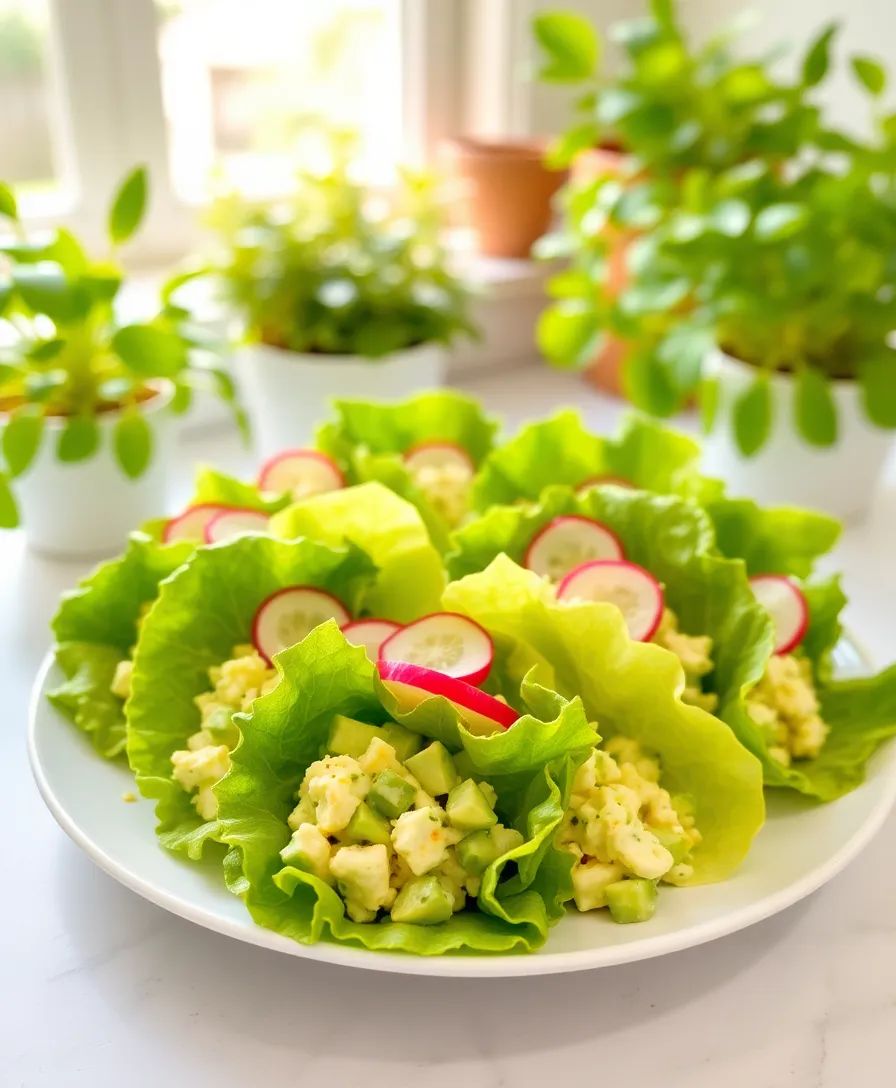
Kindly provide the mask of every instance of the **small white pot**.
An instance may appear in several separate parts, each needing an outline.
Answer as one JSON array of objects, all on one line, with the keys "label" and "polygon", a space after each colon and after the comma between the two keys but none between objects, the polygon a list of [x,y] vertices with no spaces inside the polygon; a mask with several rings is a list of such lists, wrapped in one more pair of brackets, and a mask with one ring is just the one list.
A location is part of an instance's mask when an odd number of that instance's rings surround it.
[{"label": "small white pot", "polygon": [[845,521],[858,521],[867,515],[888,454],[893,444],[893,433],[870,424],[861,406],[859,384],[845,379],[831,383],[838,421],[838,440],[832,447],[812,447],[798,433],[794,418],[794,380],[790,374],[776,373],[770,376],[773,395],[773,415],[769,438],[757,453],[746,459],[737,447],[731,423],[733,402],[756,380],[756,369],[717,350],[707,361],[706,376],[719,380],[719,402],[714,425],[703,446],[703,470],[707,475],[723,478],[733,496],[751,497],[765,506],[795,506],[823,511]]},{"label": "small white pot", "polygon": [[238,350],[235,361],[237,381],[243,393],[252,426],[254,446],[265,459],[286,448],[311,444],[318,425],[332,417],[332,400],[340,398],[399,401],[424,389],[443,385],[446,361],[441,345],[426,344],[374,360],[348,355],[301,354],[253,343]]},{"label": "small white pot", "polygon": [[57,438],[65,423],[64,419],[47,418],[41,446],[29,469],[13,483],[28,546],[38,552],[58,558],[102,558],[115,553],[124,545],[129,532],[148,519],[165,514],[172,448],[173,416],[166,410],[173,396],[173,387],[166,382],[157,395],[140,406],[150,420],[153,434],[153,457],[146,471],[136,481],[127,477],[115,459],[111,434],[120,414],[117,410],[99,414],[100,444],[95,454],[84,462],[62,463],[56,456]]}]

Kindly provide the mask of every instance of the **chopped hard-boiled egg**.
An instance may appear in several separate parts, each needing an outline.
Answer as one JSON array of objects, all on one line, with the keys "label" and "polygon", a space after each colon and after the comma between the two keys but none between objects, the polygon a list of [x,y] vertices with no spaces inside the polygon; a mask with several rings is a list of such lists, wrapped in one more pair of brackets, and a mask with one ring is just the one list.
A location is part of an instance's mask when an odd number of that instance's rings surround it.
[{"label": "chopped hard-boiled egg", "polygon": [[754,722],[762,728],[769,744],[769,754],[787,767],[793,759],[817,758],[830,730],[820,715],[820,708],[815,688],[811,662],[806,658],[785,654],[772,656],[761,680],[747,696],[747,709]]},{"label": "chopped hard-boiled egg", "polygon": [[461,836],[457,831],[444,825],[445,811],[437,806],[428,806],[402,813],[395,822],[392,837],[393,848],[406,862],[413,873],[419,876],[437,867],[446,860],[448,847],[460,840]]},{"label": "chopped hard-boiled egg", "polygon": [[686,676],[686,685],[682,698],[684,702],[698,706],[710,712],[714,712],[718,705],[718,697],[713,693],[706,693],[702,691],[700,679],[712,671],[714,666],[711,656],[714,641],[708,636],[692,636],[678,630],[678,618],[673,611],[666,607],[663,613],[660,625],[653,637],[653,642],[667,649],[678,657]]}]

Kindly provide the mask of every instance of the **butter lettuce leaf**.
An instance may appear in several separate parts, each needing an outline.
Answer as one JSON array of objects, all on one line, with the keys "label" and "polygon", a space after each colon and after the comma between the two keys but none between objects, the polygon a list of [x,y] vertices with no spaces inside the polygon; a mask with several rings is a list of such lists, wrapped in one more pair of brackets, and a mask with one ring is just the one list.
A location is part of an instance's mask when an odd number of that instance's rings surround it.
[{"label": "butter lettuce leaf", "polygon": [[521,569],[508,557],[500,554],[486,570],[449,584],[443,599],[446,607],[469,615],[493,634],[527,643],[554,669],[554,689],[567,698],[581,697],[586,712],[602,737],[629,736],[660,757],[666,789],[690,797],[703,841],[694,854],[693,884],[722,880],[739,867],[764,819],[761,762],[741,745],[730,728],[712,715],[680,701],[685,677],[675,656],[657,646],[630,641],[620,611],[610,604],[557,602],[550,586],[534,574]]},{"label": "butter lettuce leaf", "polygon": [[377,577],[364,604],[364,610],[376,617],[406,623],[439,609],[445,578],[441,556],[432,543],[425,525],[416,507],[379,483],[373,482],[323,494],[292,504],[271,519],[270,530],[275,537],[290,539],[303,536],[329,544],[356,543],[378,567]]},{"label": "butter lettuce leaf", "polygon": [[66,681],[47,693],[48,700],[87,735],[97,752],[106,759],[116,758],[124,752],[126,736],[123,700],[112,693],[111,688],[118,664],[122,659],[121,652],[115,647],[97,643],[73,641],[59,644],[55,649],[56,661],[66,676]]},{"label": "butter lettuce leaf", "polygon": [[158,599],[143,625],[134,660],[131,695],[127,705],[127,754],[142,795],[156,800],[157,831],[164,846],[198,858],[207,840],[217,838],[217,822],[201,820],[186,793],[171,777],[171,753],[186,746],[187,738],[199,729],[200,717],[194,698],[210,688],[207,669],[231,658],[235,645],[251,641],[252,620],[260,604],[274,592],[292,585],[311,585],[336,595],[355,617],[376,570],[370,560],[354,545],[338,549],[308,540],[286,542],[255,535],[196,550],[186,565],[162,584]]},{"label": "butter lettuce leaf", "polygon": [[[532,718],[493,738],[473,738],[461,728],[457,735],[474,764],[497,787],[499,812],[503,803],[502,776],[511,782],[528,773],[527,807],[517,812],[513,821],[526,837],[524,844],[492,865],[484,876],[477,911],[463,911],[444,924],[423,927],[398,923],[358,924],[346,918],[341,898],[326,883],[281,862],[279,852],[291,837],[286,821],[304,774],[326,740],[333,715],[339,713],[377,723],[389,718],[374,689],[374,668],[361,649],[349,646],[332,622],[315,629],[304,641],[278,655],[276,663],[283,680],[270,694],[256,701],[250,715],[241,717],[242,741],[233,754],[231,771],[215,788],[221,839],[239,852],[228,855],[229,884],[241,893],[255,921],[305,944],[325,939],[372,949],[434,955],[460,951],[488,953],[529,951],[544,943],[549,925],[562,915],[561,900],[568,895],[554,872],[543,890],[536,890],[541,862],[561,821],[575,759],[581,761],[596,738],[579,701],[552,703],[559,708],[558,720],[543,724]],[[518,871],[507,883],[498,883],[504,868],[512,860]],[[531,743],[542,730],[545,734],[535,751]]]}]

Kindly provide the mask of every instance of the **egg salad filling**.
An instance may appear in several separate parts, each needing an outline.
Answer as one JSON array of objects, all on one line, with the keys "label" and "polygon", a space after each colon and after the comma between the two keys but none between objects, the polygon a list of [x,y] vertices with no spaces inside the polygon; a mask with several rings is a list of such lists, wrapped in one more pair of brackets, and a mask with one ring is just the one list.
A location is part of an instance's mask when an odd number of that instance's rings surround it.
[{"label": "egg salad filling", "polygon": [[393,723],[375,727],[337,714],[323,756],[308,767],[297,795],[299,801],[287,820],[293,836],[281,852],[283,863],[311,874],[335,888],[343,900],[348,918],[362,924],[389,917],[395,922],[429,925],[445,922],[478,895],[482,875],[489,864],[524,842],[522,834],[501,824],[495,812],[496,793],[488,783],[461,777],[449,752],[439,741],[422,748],[423,738]]},{"label": "egg salad filling", "polygon": [[[128,657],[124,658],[117,665],[110,688],[112,693],[124,701],[130,696],[133,667],[133,654],[136,647],[132,647]],[[140,612],[135,625],[138,633],[143,622],[154,602],[148,601],[141,605]]]},{"label": "egg salad filling", "polygon": [[771,757],[788,767],[793,759],[809,759],[818,757],[828,735],[829,727],[822,719],[815,687],[811,661],[804,657],[790,654],[772,656],[761,680],[748,695],[746,702],[749,715],[764,732]]},{"label": "egg salad filling", "polygon": [[689,857],[702,839],[685,799],[674,798],[660,785],[661,769],[658,759],[648,756],[634,740],[616,736],[594,750],[577,772],[558,844],[575,857],[572,873],[575,906],[582,912],[607,907],[613,920],[621,923],[646,921],[655,913],[658,881],[676,885],[685,882],[694,874]]},{"label": "egg salad filling", "polygon": [[686,684],[682,699],[685,703],[699,707],[711,713],[719,707],[717,694],[702,692],[701,679],[712,671],[714,666],[711,656],[713,641],[710,636],[690,636],[679,630],[677,617],[671,609],[665,607],[658,630],[651,641],[669,650],[678,657],[685,673]]},{"label": "egg salad filling", "polygon": [[411,477],[415,486],[421,491],[438,514],[452,527],[460,525],[469,512],[469,495],[472,476],[469,467],[456,462],[449,462],[439,465],[424,463],[411,470]]},{"label": "egg salad filling", "polygon": [[213,690],[198,695],[194,700],[201,713],[200,729],[187,739],[187,749],[175,751],[171,757],[174,779],[192,796],[191,800],[199,815],[205,820],[213,820],[217,814],[217,803],[212,788],[230,769],[230,753],[239,740],[239,730],[231,719],[235,712],[248,710],[256,698],[273,690],[278,681],[278,675],[257,652],[252,645],[238,645],[233,649],[233,658],[209,669],[209,679]]}]

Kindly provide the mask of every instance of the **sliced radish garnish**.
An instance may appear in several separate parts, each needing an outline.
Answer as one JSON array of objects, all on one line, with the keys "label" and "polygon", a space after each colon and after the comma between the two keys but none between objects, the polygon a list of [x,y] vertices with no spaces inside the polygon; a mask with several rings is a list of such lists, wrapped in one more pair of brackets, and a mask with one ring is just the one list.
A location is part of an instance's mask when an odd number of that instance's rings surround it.
[{"label": "sliced radish garnish", "polygon": [[205,525],[205,541],[209,544],[217,543],[250,533],[263,533],[267,530],[269,519],[268,515],[260,511],[247,508],[223,507]]},{"label": "sliced radish garnish", "polygon": [[375,663],[378,659],[380,648],[387,639],[401,629],[401,625],[391,621],[376,619],[366,619],[351,622],[342,627],[342,633],[350,644],[364,647],[370,659]]},{"label": "sliced radish garnish", "polygon": [[485,680],[491,667],[494,654],[494,646],[488,633],[477,623],[465,616],[456,613],[442,612],[426,616],[402,628],[385,641],[379,651],[379,660],[414,664],[475,685]]},{"label": "sliced radish garnish", "polygon": [[213,504],[198,504],[188,508],[181,514],[169,520],[164,527],[162,538],[164,543],[185,540],[200,543],[205,542],[205,531],[208,524],[215,516],[228,508]]},{"label": "sliced radish garnish", "polygon": [[580,600],[613,603],[622,611],[631,637],[635,641],[649,641],[655,633],[661,621],[664,605],[662,588],[651,574],[638,565],[622,560],[601,560],[584,564],[572,572],[562,581],[557,590],[558,599],[568,601]]},{"label": "sliced radish garnish", "polygon": [[343,474],[335,463],[326,455],[318,451],[306,449],[296,449],[282,452],[271,458],[263,465],[259,475],[258,486],[262,491],[279,494],[290,494],[297,499],[304,498],[343,488],[345,484]]},{"label": "sliced radish garnish", "polygon": [[513,708],[468,683],[440,672],[413,664],[380,660],[377,665],[380,678],[386,688],[398,702],[402,713],[409,713],[426,700],[434,696],[442,696],[451,702],[469,732],[479,736],[487,736],[510,728],[520,716]]},{"label": "sliced radish garnish", "polygon": [[559,516],[542,528],[532,540],[524,556],[523,565],[542,577],[546,577],[555,582],[562,580],[569,572],[587,562],[604,559],[624,559],[624,550],[619,540],[612,531],[598,521],[578,515]]},{"label": "sliced radish garnish", "polygon": [[753,576],[749,581],[755,597],[771,616],[774,623],[775,633],[775,654],[787,654],[801,642],[807,630],[809,619],[809,613],[806,599],[799,587],[790,579],[784,576],[772,574]]},{"label": "sliced radish garnish", "polygon": [[445,441],[420,442],[408,449],[402,457],[408,469],[413,473],[425,468],[445,469],[443,468],[461,469],[472,477],[475,473],[475,465],[466,450],[454,443]]},{"label": "sliced radish garnish", "polygon": [[334,619],[341,628],[351,620],[350,615],[341,602],[329,593],[313,587],[296,586],[282,589],[266,599],[257,610],[253,623],[252,641],[261,656],[270,664],[276,653],[303,640],[313,629],[330,619]]},{"label": "sliced radish garnish", "polygon": [[611,475],[602,475],[591,477],[576,487],[576,493],[581,494],[595,486],[612,485],[629,489],[635,489],[635,485],[630,481],[622,477]]}]

